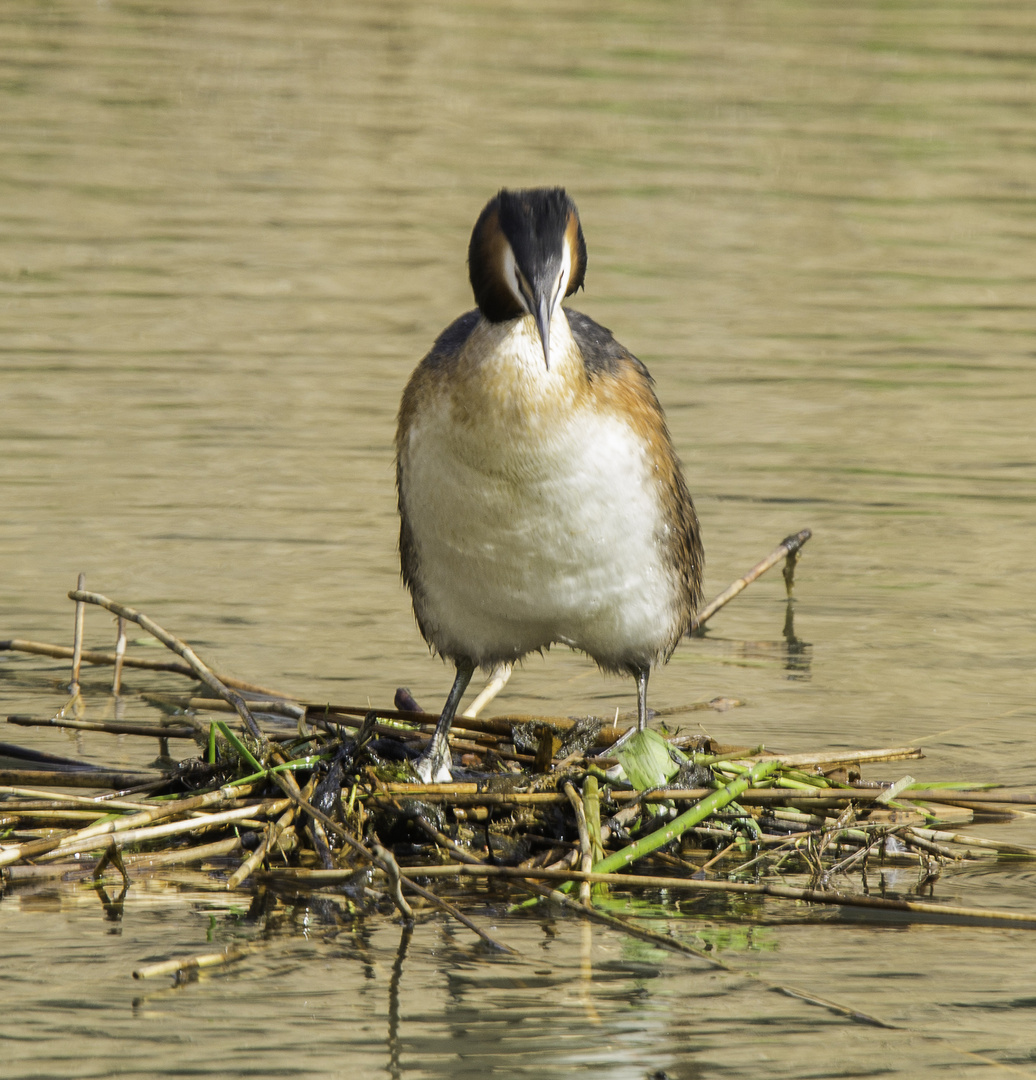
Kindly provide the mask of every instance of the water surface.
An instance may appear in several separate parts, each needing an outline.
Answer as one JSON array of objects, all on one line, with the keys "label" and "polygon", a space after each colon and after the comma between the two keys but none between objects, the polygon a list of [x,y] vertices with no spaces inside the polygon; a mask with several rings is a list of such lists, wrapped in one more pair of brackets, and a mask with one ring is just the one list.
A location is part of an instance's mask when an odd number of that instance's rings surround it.
[{"label": "water surface", "polygon": [[[727,695],[747,705],[702,721],[721,740],[791,749],[923,744],[914,776],[1029,782],[1036,683],[1034,278],[1036,13],[1028,3],[744,3],[328,5],[10,3],[0,25],[0,635],[69,642],[74,579],[146,611],[222,670],[321,700],[385,703],[401,682],[432,708],[446,695],[450,673],[426,653],[397,575],[391,439],[399,391],[441,327],[472,304],[463,260],[478,209],[499,186],[563,182],[578,201],[591,254],[586,289],[573,303],[611,329],[652,368],[702,521],[712,595],[791,532],[813,528],[796,583],[797,657],[784,647],[785,598],[779,575],[758,583],[652,679],[656,707]],[[885,1017],[902,1030],[878,1033],[732,977],[571,922],[495,920],[496,933],[524,949],[522,962],[489,959],[462,932],[434,921],[417,927],[395,979],[401,928],[292,914],[271,927],[239,919],[232,899],[185,874],[182,891],[138,883],[114,923],[92,890],[14,889],[1,902],[10,1076],[274,1076],[557,1074],[716,1076],[751,1070],[773,1076],[978,1074],[984,1058],[1033,1071],[1034,942],[1028,931],[882,925],[791,909],[771,927],[755,908],[666,923],[674,933],[721,932],[733,963]],[[517,672],[500,709],[607,713],[632,707],[633,688],[561,649]],[[150,993],[129,977],[142,962],[222,944],[240,934],[273,940],[255,960],[182,991]],[[938,899],[1033,910],[1032,875],[1024,867],[943,875]],[[65,672],[60,664],[0,658],[2,713],[57,711]],[[10,740],[104,762],[144,763],[148,751],[126,740],[11,729]],[[1034,844],[1031,817],[983,831]],[[112,642],[107,616],[89,613],[89,644]]]}]

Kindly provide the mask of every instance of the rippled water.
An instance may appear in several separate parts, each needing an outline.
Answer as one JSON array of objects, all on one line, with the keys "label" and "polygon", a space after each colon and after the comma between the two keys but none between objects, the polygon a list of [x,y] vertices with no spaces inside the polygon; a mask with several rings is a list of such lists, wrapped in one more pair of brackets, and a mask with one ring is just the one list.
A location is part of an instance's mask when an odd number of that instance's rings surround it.
[{"label": "rippled water", "polygon": [[[785,601],[779,575],[756,584],[652,680],[656,707],[723,695],[748,703],[704,722],[721,739],[797,750],[922,742],[914,776],[1028,782],[1033,767],[1036,459],[1035,9],[1025,2],[642,4],[415,5],[6,3],[0,20],[0,635],[69,642],[74,579],[140,608],[195,645],[215,667],[319,699],[386,702],[401,682],[432,708],[445,696],[450,673],[426,655],[397,576],[391,441],[399,390],[439,329],[471,304],[463,259],[476,213],[499,185],[563,182],[579,202],[590,253],[587,287],[574,304],[606,325],[652,368],[703,524],[711,595],[798,528],[814,529],[797,573],[794,656],[784,642]],[[902,1030],[876,1032],[736,978],[570,922],[495,920],[497,934],[524,948],[523,961],[485,958],[464,934],[434,921],[417,928],[396,975],[400,928],[300,913],[263,932],[272,944],[236,970],[173,993],[132,982],[140,963],[258,933],[224,895],[185,875],[181,891],[138,883],[114,923],[93,891],[18,887],[0,903],[8,1076],[568,1074],[710,1076],[749,1070],[774,1076],[978,1074],[984,1057],[1025,1071],[1036,1069],[1032,933],[1017,930],[877,925],[789,908],[777,926],[757,926],[758,910],[720,912],[708,924],[735,965],[885,1017]],[[515,674],[502,708],[597,713],[632,707],[632,688],[558,649]],[[60,706],[61,665],[0,654],[0,709],[41,714]],[[1032,874],[1023,868],[944,875],[938,898],[1032,911]],[[13,729],[6,739],[105,762],[147,760],[135,744]],[[983,830],[1034,844],[1032,818]],[[89,613],[89,644],[112,641],[106,616]]]}]

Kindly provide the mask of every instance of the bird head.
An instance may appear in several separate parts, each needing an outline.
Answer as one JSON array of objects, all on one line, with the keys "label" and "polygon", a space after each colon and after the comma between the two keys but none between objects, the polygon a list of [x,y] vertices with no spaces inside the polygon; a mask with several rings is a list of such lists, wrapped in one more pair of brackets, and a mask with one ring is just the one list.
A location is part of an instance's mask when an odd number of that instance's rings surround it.
[{"label": "bird head", "polygon": [[562,299],[582,287],[586,265],[586,248],[576,205],[562,188],[512,190],[502,189],[484,208],[473,230],[469,248],[469,273],[475,297],[482,314],[493,323],[531,315],[535,320],[548,370],[550,365],[550,323]]}]

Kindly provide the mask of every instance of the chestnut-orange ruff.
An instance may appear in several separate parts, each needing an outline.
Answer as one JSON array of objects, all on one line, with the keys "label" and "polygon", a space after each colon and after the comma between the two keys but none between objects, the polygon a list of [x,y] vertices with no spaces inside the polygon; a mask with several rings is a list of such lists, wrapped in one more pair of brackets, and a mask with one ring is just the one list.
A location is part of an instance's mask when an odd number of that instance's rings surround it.
[{"label": "chestnut-orange ruff", "polygon": [[586,249],[576,207],[563,189],[503,190],[483,209],[470,240],[469,271],[478,307],[449,325],[414,372],[402,397],[396,442],[402,572],[422,634],[435,651],[453,660],[458,671],[431,744],[416,766],[424,780],[449,777],[448,729],[475,667],[491,668],[559,642],[585,652],[607,671],[632,674],[638,683],[638,727],[647,724],[646,684],[652,667],[666,660],[687,630],[699,601],[703,557],[697,520],[647,368],[593,320],[560,304],[584,282]]}]

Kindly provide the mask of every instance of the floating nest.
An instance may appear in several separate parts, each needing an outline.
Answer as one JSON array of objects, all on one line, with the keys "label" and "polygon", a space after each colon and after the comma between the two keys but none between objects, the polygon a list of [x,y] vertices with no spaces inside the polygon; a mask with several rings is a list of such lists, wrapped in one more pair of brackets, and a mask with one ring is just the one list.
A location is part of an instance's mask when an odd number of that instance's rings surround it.
[{"label": "floating nest", "polygon": [[[78,605],[73,649],[14,639],[0,643],[2,649],[73,659],[72,696],[55,716],[9,716],[9,724],[76,728],[157,740],[161,756],[149,772],[103,769],[10,744],[2,744],[0,869],[6,889],[43,878],[117,880],[127,889],[137,876],[195,863],[231,889],[286,896],[320,892],[343,898],[359,913],[394,912],[409,921],[436,910],[460,921],[492,948],[507,950],[478,920],[491,894],[495,916],[550,904],[725,967],[714,955],[646,927],[637,916],[666,904],[671,916],[728,918],[732,897],[782,900],[871,911],[875,918],[1036,926],[1036,916],[936,902],[934,889],[945,865],[969,860],[1035,856],[1036,849],[980,838],[960,830],[975,819],[1007,818],[1036,796],[969,782],[919,783],[901,771],[891,780],[864,779],[863,770],[923,756],[914,746],[787,756],[680,732],[677,712],[655,719],[661,730],[638,733],[600,719],[539,716],[458,717],[451,732],[455,782],[416,784],[410,763],[425,746],[437,722],[401,690],[392,709],[370,709],[301,701],[214,674],[192,649],[141,613],[82,587],[68,594]],[[115,690],[126,666],[182,674],[200,684],[184,695],[144,693],[161,717],[154,723],[89,722],[78,674],[83,662],[115,666]],[[92,603],[119,616],[119,642],[113,654],[82,649],[83,611]],[[180,657],[163,663],[126,656],[125,623],[141,625]],[[236,948],[138,969],[139,977],[235,960],[249,951]],[[168,749],[175,740],[192,740],[196,753],[178,759]],[[679,713],[733,707],[725,699],[688,706]],[[788,556],[787,541],[770,563]]]}]

